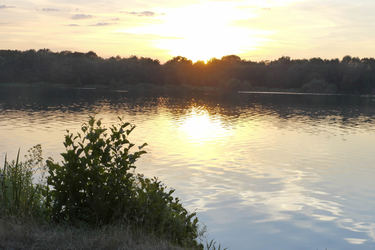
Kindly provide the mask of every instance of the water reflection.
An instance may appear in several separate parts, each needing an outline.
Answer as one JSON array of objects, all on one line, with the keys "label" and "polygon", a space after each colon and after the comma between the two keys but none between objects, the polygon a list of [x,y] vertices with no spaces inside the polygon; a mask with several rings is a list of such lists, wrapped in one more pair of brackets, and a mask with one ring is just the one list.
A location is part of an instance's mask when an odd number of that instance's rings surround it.
[{"label": "water reflection", "polygon": [[194,106],[189,109],[186,115],[184,115],[181,119],[180,131],[186,136],[188,141],[199,143],[204,143],[205,141],[216,140],[219,138],[226,136],[230,136],[231,132],[230,129],[225,128],[221,120],[220,116],[216,115],[211,115],[205,107],[199,106]]},{"label": "water reflection", "polygon": [[117,115],[138,125],[132,138],[139,144],[147,141],[149,153],[139,162],[138,169],[150,176],[157,176],[173,188],[191,210],[196,209],[202,221],[206,223],[212,236],[232,249],[246,249],[250,246],[255,249],[305,249],[373,249],[375,245],[375,188],[373,184],[375,153],[373,146],[375,139],[375,103],[370,99],[351,97],[338,97],[264,96],[250,95],[213,97],[209,96],[137,96],[130,93],[119,93],[85,90],[33,89],[21,92],[14,89],[0,89],[0,151],[2,155],[6,152],[14,156],[20,146],[24,149],[41,142],[47,155],[57,158],[63,148],[62,141],[65,129],[75,130],[91,114],[96,114],[110,124],[116,122]]}]

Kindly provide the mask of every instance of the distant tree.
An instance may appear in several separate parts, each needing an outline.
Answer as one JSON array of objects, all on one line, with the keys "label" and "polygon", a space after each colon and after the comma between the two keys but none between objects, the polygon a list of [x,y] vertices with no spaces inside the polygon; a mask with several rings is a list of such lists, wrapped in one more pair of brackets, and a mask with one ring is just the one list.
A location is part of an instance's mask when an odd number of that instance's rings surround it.
[{"label": "distant tree", "polygon": [[14,50],[0,50],[0,82],[34,82],[57,83],[75,86],[86,85],[98,85],[112,87],[119,87],[141,83],[160,85],[173,85],[210,86],[229,91],[254,88],[269,89],[290,89],[299,90],[314,89],[318,91],[328,91],[321,83],[329,85],[329,90],[344,93],[373,93],[375,89],[375,59],[346,56],[341,60],[337,59],[326,60],[320,58],[302,59],[295,59],[285,56],[273,61],[264,61],[258,62],[246,61],[235,55],[224,56],[220,59],[213,58],[206,62],[200,61],[193,63],[190,59],[180,56],[175,57],[163,64],[156,60],[149,58],[132,56],[127,58],[117,56],[106,59],[99,57],[93,50],[86,53],[66,51],[54,52],[48,49],[22,51]]}]

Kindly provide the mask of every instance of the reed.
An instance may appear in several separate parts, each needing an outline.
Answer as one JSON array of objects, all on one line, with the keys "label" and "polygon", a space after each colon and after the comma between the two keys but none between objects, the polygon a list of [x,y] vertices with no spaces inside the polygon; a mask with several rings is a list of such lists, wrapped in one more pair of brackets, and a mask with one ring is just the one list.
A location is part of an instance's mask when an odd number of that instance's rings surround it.
[{"label": "reed", "polygon": [[8,161],[6,154],[3,166],[0,170],[0,216],[16,216],[17,218],[34,217],[40,217],[46,213],[46,209],[43,196],[46,191],[46,186],[41,183],[34,183],[34,174],[41,170],[42,159],[41,155],[42,153],[40,145],[36,145],[28,151],[28,155],[25,156],[25,161],[20,161],[20,150],[18,150],[16,160]]}]

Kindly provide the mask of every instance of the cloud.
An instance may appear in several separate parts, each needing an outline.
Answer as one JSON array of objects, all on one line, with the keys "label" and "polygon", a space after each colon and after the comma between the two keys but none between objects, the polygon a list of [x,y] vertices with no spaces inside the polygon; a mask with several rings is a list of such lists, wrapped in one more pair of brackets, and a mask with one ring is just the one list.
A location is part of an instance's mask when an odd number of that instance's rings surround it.
[{"label": "cloud", "polygon": [[47,12],[59,12],[60,10],[61,9],[51,8],[43,8],[42,11]]},{"label": "cloud", "polygon": [[68,24],[65,26],[76,27],[81,26],[77,24]]},{"label": "cloud", "polygon": [[111,25],[114,23],[101,22],[94,24],[88,26],[106,26]]},{"label": "cloud", "polygon": [[84,14],[76,14],[71,17],[71,18],[75,20],[85,19],[89,19],[93,17],[92,15]]},{"label": "cloud", "polygon": [[129,15],[133,15],[141,17],[150,17],[155,16],[158,14],[152,11],[141,11],[139,12],[133,11],[131,12],[123,12]]},{"label": "cloud", "polygon": [[12,8],[16,8],[14,6],[4,5],[0,5],[0,9],[5,9]]}]

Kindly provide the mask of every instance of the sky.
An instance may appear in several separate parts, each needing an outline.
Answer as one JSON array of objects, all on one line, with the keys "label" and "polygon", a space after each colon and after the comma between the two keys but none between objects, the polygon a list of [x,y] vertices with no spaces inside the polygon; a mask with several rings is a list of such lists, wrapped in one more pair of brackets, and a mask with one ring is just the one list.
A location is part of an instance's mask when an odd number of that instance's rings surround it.
[{"label": "sky", "polygon": [[211,1],[185,0],[108,0],[104,1],[94,0],[0,0],[0,49],[16,49],[20,50],[48,48],[54,51],[68,50],[85,52],[94,51],[99,55],[104,57],[117,56],[127,57],[135,55],[154,58],[164,62],[175,56],[183,56],[195,61],[235,54],[244,59],[256,61],[277,59],[282,56],[289,56],[293,58],[310,58],[314,57],[331,58],[341,58],[346,55],[362,57],[375,57],[375,0],[215,0]]}]

